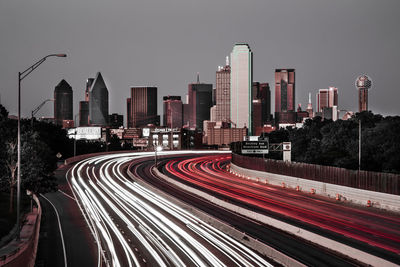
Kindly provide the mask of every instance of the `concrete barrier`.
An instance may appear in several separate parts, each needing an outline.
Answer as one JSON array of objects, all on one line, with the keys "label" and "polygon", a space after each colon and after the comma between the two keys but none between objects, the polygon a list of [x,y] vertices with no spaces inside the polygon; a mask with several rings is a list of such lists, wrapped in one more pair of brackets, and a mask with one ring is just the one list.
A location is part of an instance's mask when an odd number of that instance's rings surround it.
[{"label": "concrete barrier", "polygon": [[252,180],[279,186],[285,185],[285,187],[294,189],[301,191],[317,194],[337,199],[340,201],[345,201],[365,206],[369,205],[377,208],[384,209],[396,212],[400,212],[400,196],[396,195],[377,192],[326,183],[310,180],[289,176],[258,171],[244,168],[231,163],[230,167],[230,171],[247,177]]},{"label": "concrete barrier", "polygon": [[[306,230],[253,211],[227,202],[207,193],[184,184],[161,173],[157,170],[154,170],[158,176],[164,179],[170,183],[192,194],[196,195],[224,208],[260,222],[282,230],[300,238],[321,246],[337,252],[367,265],[393,267],[398,265],[391,262],[357,249]],[[279,252],[271,248],[267,249],[264,247],[265,251],[264,255],[272,258],[278,262],[286,266],[299,266],[300,263]],[[257,246],[253,246],[254,249],[258,250]]]},{"label": "concrete barrier", "polygon": [[0,249],[0,266],[15,267],[23,266],[32,267],[35,265],[39,235],[41,219],[42,210],[41,209],[40,203],[36,195],[33,195],[33,198],[37,205],[32,211],[26,215],[20,233],[20,239],[18,240],[15,239],[10,242]]}]

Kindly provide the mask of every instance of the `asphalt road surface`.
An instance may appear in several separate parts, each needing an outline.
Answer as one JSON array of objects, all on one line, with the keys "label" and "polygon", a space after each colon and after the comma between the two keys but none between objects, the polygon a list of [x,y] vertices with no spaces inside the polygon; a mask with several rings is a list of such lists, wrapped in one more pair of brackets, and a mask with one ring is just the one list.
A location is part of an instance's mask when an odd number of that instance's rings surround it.
[{"label": "asphalt road surface", "polygon": [[[35,266],[40,267],[44,266],[48,267],[69,266],[97,266],[98,262],[97,247],[80,211],[75,201],[68,196],[72,195],[66,182],[65,175],[70,165],[56,171],[56,176],[58,180],[60,191],[46,194],[44,197],[40,197],[40,202],[43,210],[37,256]],[[54,207],[57,209],[63,235],[65,251],[65,257],[64,252],[59,224],[56,214]],[[53,207],[50,202],[55,206]]]}]

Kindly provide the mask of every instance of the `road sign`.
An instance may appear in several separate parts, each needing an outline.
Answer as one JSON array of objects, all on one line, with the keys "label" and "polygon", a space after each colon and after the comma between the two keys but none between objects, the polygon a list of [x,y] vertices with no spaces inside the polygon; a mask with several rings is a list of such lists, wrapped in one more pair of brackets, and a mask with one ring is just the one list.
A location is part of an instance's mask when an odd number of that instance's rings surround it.
[{"label": "road sign", "polygon": [[268,141],[243,141],[242,144],[242,154],[268,154],[269,150],[267,149],[269,148]]}]

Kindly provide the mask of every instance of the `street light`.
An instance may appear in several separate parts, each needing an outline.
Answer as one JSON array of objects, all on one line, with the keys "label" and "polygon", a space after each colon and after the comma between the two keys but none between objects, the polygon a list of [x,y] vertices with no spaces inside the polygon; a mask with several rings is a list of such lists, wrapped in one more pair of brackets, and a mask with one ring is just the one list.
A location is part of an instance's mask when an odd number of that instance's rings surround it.
[{"label": "street light", "polygon": [[74,117],[74,122],[75,130],[74,128],[75,132],[74,130],[75,135],[74,142],[74,158],[76,155],[76,142],[77,128],[76,117],[80,115],[78,114],[77,113]]},{"label": "street light", "polygon": [[158,167],[157,158],[157,152],[161,152],[163,149],[163,147],[159,145],[158,144],[155,148],[155,165],[156,169]]},{"label": "street light", "polygon": [[[17,143],[18,141],[17,160],[17,226],[19,229],[20,220],[20,194],[21,174],[21,129],[20,125],[21,111],[21,81],[40,65],[49,57],[65,57],[68,55],[64,54],[51,54],[44,57],[22,72],[18,72],[18,128]],[[19,231],[18,229],[18,234],[17,238],[19,239]]]}]

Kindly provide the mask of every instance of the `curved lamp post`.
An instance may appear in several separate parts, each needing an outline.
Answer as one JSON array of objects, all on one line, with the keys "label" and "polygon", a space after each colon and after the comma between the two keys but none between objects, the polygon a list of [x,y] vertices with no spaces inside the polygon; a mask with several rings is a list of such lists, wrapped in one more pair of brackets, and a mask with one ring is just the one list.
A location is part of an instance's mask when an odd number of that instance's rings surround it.
[{"label": "curved lamp post", "polygon": [[18,133],[17,140],[18,144],[17,175],[17,224],[16,222],[18,229],[18,238],[19,240],[20,208],[20,195],[21,173],[21,129],[20,125],[21,109],[21,81],[40,65],[49,57],[65,57],[68,55],[64,54],[51,54],[44,57],[22,72],[18,72]]}]

